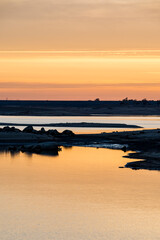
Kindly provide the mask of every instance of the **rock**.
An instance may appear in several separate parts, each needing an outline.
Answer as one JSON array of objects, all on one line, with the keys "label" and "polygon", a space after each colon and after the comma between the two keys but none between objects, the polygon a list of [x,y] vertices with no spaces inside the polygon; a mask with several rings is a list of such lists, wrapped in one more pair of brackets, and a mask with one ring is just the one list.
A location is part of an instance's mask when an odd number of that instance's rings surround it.
[{"label": "rock", "polygon": [[33,129],[32,133],[36,134],[40,131],[38,131],[34,129]]},{"label": "rock", "polygon": [[28,133],[32,133],[34,130],[32,126],[28,126],[22,130],[24,131],[22,132]]},{"label": "rock", "polygon": [[[40,143],[34,147],[37,148],[38,147],[39,148],[43,151],[53,151],[51,150],[55,151],[53,150],[58,150],[57,144],[56,146],[55,143],[49,142],[43,142],[45,143]],[[34,148],[33,149],[34,151]]]},{"label": "rock", "polygon": [[29,151],[29,152],[33,150],[32,149],[34,145],[23,145],[22,147],[21,145],[21,150],[22,152]]},{"label": "rock", "polygon": [[125,152],[127,151],[127,147],[125,145],[124,148],[123,146],[121,150]]},{"label": "rock", "polygon": [[19,152],[20,150],[23,154],[25,152],[25,148],[23,144],[22,146],[19,147]]},{"label": "rock", "polygon": [[69,136],[74,136],[75,134],[70,130],[64,130],[62,133],[62,135]]},{"label": "rock", "polygon": [[42,127],[39,132],[41,134],[45,134],[46,132],[44,128]]},{"label": "rock", "polygon": [[51,129],[47,131],[47,134],[50,135],[55,136],[59,136],[61,134],[55,129],[53,130]]},{"label": "rock", "polygon": [[23,152],[38,153],[45,154],[58,155],[58,153],[61,149],[58,146],[51,142],[45,142],[43,143],[36,144],[30,145],[26,145],[22,147],[21,146],[21,151]]},{"label": "rock", "polygon": [[134,170],[137,170],[141,168],[142,167],[141,164],[142,163],[143,165],[142,161],[138,161],[136,162],[130,162],[125,165],[126,168],[130,168]]},{"label": "rock", "polygon": [[8,151],[17,151],[17,147],[15,146],[9,146],[8,149]]},{"label": "rock", "polygon": [[7,132],[11,132],[11,128],[9,126],[5,126],[2,131]]},{"label": "rock", "polygon": [[13,127],[11,127],[11,131],[14,132],[21,132],[21,130],[17,128]]},{"label": "rock", "polygon": [[41,153],[42,151],[42,149],[40,145],[36,145],[32,147],[31,151],[35,153]]},{"label": "rock", "polygon": [[0,129],[1,132],[20,132],[22,131],[14,127],[5,126],[5,127]]}]

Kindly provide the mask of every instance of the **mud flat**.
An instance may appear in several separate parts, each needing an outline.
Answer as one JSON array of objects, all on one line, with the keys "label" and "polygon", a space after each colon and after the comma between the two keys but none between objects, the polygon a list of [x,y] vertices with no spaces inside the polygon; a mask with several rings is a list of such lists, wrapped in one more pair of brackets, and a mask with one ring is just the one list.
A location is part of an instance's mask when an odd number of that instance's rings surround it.
[{"label": "mud flat", "polygon": [[27,126],[44,127],[70,127],[87,128],[143,128],[141,127],[136,125],[132,125],[116,123],[94,123],[86,122],[70,123],[58,123],[42,124],[32,124],[10,123],[4,123],[0,122],[0,126]]},{"label": "mud flat", "polygon": [[[135,161],[127,163],[124,167],[129,168],[136,170],[144,169],[151,170],[160,170],[160,129],[148,130],[138,130],[126,132],[118,132],[95,134],[74,134],[71,130],[66,130],[61,133],[56,130],[51,130],[45,131],[44,127],[37,131],[32,126],[28,126],[22,131],[14,127],[5,127],[0,129],[0,147],[1,151],[5,151],[18,152],[18,151],[34,153],[43,154],[48,154],[57,155],[60,150],[59,146],[82,146],[86,147],[87,146],[91,147],[120,149],[127,153],[129,151],[133,151],[124,157],[131,159],[136,159]],[[137,159],[141,159],[138,162]]]}]

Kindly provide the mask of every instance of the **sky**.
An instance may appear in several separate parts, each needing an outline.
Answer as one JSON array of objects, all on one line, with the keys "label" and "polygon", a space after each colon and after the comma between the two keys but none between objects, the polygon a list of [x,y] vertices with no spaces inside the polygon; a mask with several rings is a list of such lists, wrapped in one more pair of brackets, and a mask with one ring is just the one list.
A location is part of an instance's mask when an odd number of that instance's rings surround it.
[{"label": "sky", "polygon": [[159,93],[160,87],[160,0],[33,0],[0,0],[0,99],[33,99],[56,100],[84,100],[93,99],[98,97],[103,100],[114,100],[121,99],[126,97],[140,99],[144,98],[153,99],[160,99]]}]

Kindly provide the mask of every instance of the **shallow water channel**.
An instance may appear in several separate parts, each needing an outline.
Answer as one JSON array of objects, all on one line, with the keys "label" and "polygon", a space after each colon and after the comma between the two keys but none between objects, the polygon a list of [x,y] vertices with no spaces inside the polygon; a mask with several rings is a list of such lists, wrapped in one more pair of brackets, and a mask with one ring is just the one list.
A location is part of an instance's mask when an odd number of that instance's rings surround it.
[{"label": "shallow water channel", "polygon": [[158,240],[160,235],[160,173],[157,171],[135,171],[128,169],[120,169],[119,166],[124,166],[128,159],[123,158],[124,153],[119,150],[114,150],[79,147],[63,148],[57,157],[46,156],[33,154],[29,155],[22,153],[15,155],[8,153],[0,153],[0,238],[4,240],[107,240],[120,240],[124,239],[135,240]]}]

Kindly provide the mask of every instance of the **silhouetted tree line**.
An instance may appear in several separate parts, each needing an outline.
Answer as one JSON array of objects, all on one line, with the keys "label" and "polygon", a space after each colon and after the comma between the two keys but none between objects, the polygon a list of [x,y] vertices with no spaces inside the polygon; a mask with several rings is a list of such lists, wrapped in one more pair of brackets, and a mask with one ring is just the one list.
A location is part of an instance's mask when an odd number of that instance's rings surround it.
[{"label": "silhouetted tree line", "polygon": [[121,100],[120,104],[123,105],[141,105],[146,106],[151,105],[155,104],[153,105],[157,104],[155,105],[160,106],[160,100],[155,101],[153,100],[148,100],[145,98],[141,100],[133,99],[128,99],[128,97],[124,98],[123,100]]}]

